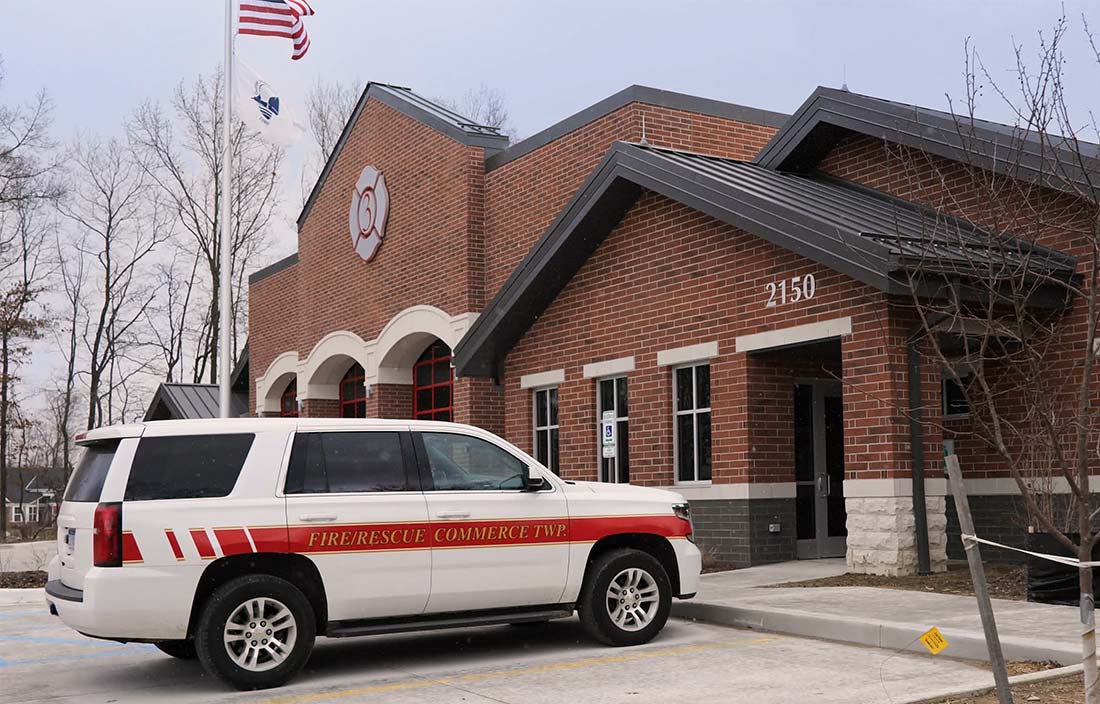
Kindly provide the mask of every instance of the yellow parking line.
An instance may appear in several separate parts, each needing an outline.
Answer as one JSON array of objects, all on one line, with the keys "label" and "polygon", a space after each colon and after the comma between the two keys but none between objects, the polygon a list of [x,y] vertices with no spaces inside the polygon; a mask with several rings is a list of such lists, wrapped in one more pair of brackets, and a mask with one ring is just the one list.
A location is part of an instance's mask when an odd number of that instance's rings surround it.
[{"label": "yellow parking line", "polygon": [[583,668],[645,659],[768,642],[774,637],[749,638],[636,652],[620,655],[598,657],[545,665],[539,665],[435,679],[422,679],[350,689],[301,695],[268,700],[259,704],[301,704],[349,697],[428,688],[433,687],[475,682],[514,676]]}]

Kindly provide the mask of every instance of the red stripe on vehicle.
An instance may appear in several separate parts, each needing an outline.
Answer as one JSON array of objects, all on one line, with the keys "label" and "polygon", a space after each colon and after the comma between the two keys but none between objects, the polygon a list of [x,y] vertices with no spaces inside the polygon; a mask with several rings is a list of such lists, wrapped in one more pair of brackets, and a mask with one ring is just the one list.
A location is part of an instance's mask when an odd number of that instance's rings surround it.
[{"label": "red stripe on vehicle", "polygon": [[181,547],[174,533],[171,529],[165,529],[165,533],[169,544],[176,559],[179,560],[183,560],[184,558]]},{"label": "red stripe on vehicle", "polygon": [[[325,526],[300,525],[288,527],[289,551],[303,553],[329,553],[504,546],[516,546],[578,542],[593,542],[610,535],[626,533],[644,533],[673,538],[690,535],[690,523],[671,515],[633,516],[560,518],[541,518],[431,523],[420,522],[406,523],[329,525]],[[263,531],[272,529],[250,529],[259,551],[268,551],[260,543]]]},{"label": "red stripe on vehicle", "polygon": [[138,563],[143,561],[142,555],[133,533],[124,531],[122,535],[122,558],[124,563]]},{"label": "red stripe on vehicle", "polygon": [[189,532],[192,539],[201,558],[208,559],[215,557],[213,548],[206,532],[204,529],[191,529]]},{"label": "red stripe on vehicle", "polygon": [[284,526],[266,526],[264,527],[248,527],[249,534],[250,534],[258,552],[293,552],[288,543],[288,529]]},{"label": "red stripe on vehicle", "polygon": [[575,542],[593,542],[610,535],[625,533],[643,533],[660,535],[666,537],[684,537],[691,533],[690,523],[673,515],[644,515],[642,516],[614,517],[579,517],[571,519],[572,529],[571,540]]},{"label": "red stripe on vehicle", "polygon": [[213,530],[215,537],[220,545],[222,553],[226,556],[246,553],[250,553],[253,551],[243,528],[217,528]]}]

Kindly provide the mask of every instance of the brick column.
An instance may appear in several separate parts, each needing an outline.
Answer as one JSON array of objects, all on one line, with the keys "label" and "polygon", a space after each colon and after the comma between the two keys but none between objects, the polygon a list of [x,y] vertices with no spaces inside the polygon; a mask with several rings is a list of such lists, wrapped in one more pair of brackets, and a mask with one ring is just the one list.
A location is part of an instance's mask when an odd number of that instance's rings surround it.
[{"label": "brick column", "polygon": [[412,386],[408,384],[374,384],[367,400],[367,416],[373,418],[404,419],[411,419],[413,415]]},{"label": "brick column", "polygon": [[[917,567],[916,530],[913,510],[909,420],[904,410],[908,408],[908,364],[906,342],[914,324],[911,315],[888,308],[884,299],[880,304],[853,318],[853,333],[842,340],[844,381],[845,469],[844,495],[847,514],[847,563],[851,572],[890,575],[916,574]],[[930,477],[942,477],[940,453],[942,438],[926,424],[925,431],[926,510],[933,572],[946,570],[946,507],[943,480],[926,481]],[[936,419],[939,398],[938,367],[926,357],[922,370],[922,394],[927,421]]]},{"label": "brick column", "polygon": [[334,399],[305,399],[299,414],[303,417],[318,418],[335,417],[339,417],[339,401]]},{"label": "brick column", "polygon": [[504,395],[502,389],[495,387],[490,379],[464,377],[454,380],[452,403],[454,408],[453,418],[457,422],[472,425],[500,435],[505,433],[504,414]]}]

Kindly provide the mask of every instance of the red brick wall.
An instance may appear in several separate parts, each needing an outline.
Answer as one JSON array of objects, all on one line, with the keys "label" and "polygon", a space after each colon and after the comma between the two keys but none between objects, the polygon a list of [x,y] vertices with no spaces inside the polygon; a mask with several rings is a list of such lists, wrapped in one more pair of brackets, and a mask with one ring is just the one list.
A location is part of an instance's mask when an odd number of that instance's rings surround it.
[{"label": "red brick wall", "polygon": [[486,295],[491,299],[536,241],[559,213],[615,141],[640,141],[642,134],[642,119],[644,115],[647,142],[656,146],[681,149],[746,160],[752,159],[775,132],[775,128],[638,103],[631,103],[507,164],[487,173],[485,177],[486,229],[485,255]]},{"label": "red brick wall", "polygon": [[[645,194],[522,339],[506,360],[506,429],[508,438],[530,452],[532,443],[530,391],[519,389],[520,375],[564,368],[566,380],[559,390],[561,464],[564,476],[591,479],[596,477],[595,382],[582,376],[583,364],[633,355],[637,370],[629,375],[631,478],[638,483],[667,484],[672,482],[672,425],[671,370],[655,366],[657,351],[718,340],[720,356],[711,362],[714,482],[774,481],[787,470],[758,466],[759,476],[753,474],[750,443],[746,430],[754,405],[751,392],[762,388],[744,354],[734,353],[735,336],[851,315],[856,330],[844,343],[845,378],[855,391],[845,393],[846,412],[851,408],[852,423],[851,476],[881,476],[897,466],[899,423],[890,421],[884,402],[868,402],[868,393],[899,394],[891,375],[897,373],[898,341],[883,332],[890,322],[883,294],[824,267],[655,194]],[[810,272],[818,279],[814,299],[767,309],[765,283]]]},{"label": "red brick wall", "polygon": [[299,265],[293,265],[259,281],[249,289],[249,376],[249,413],[255,413],[257,408],[255,378],[263,375],[276,356],[286,351],[297,351],[302,355],[308,353],[298,347],[301,324],[298,300],[298,279]]},{"label": "red brick wall", "polygon": [[[821,170],[924,205],[957,215],[995,230],[1015,232],[1018,236],[1078,256],[1080,273],[1088,272],[1089,248],[1085,234],[1091,231],[1090,211],[1065,194],[1026,185],[959,163],[868,137],[852,136],[834,148],[818,166]],[[1048,381],[1040,398],[1027,398],[1023,390],[1036,387],[1026,376],[1014,379],[1012,370],[1002,369],[999,407],[1019,428],[1028,425],[1022,419],[1040,404],[1046,404],[1051,415],[1064,421],[1076,416],[1074,392],[1081,377],[1086,338],[1087,311],[1079,304],[1059,321],[1054,341],[1041,365]],[[946,436],[954,438],[962,467],[969,477],[997,477],[1007,475],[1006,463],[976,433],[976,424],[969,420],[945,420]],[[926,358],[923,379],[926,392],[933,387],[936,397],[925,406],[934,423],[925,430],[929,440],[925,458],[935,467],[941,466],[942,434],[934,424],[942,417],[939,395],[941,377],[937,364]],[[1026,440],[1008,440],[1014,454],[1024,454]],[[1094,473],[1100,472],[1100,463],[1093,457]],[[1062,443],[1072,453],[1072,440]],[[1035,465],[1042,464],[1042,458],[1032,458]],[[909,327],[917,318],[909,315]]]}]

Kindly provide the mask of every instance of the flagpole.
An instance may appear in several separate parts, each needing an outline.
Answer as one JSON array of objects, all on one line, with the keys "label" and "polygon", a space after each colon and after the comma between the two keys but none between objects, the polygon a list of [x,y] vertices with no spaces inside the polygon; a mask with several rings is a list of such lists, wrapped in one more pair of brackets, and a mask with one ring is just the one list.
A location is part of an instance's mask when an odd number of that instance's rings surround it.
[{"label": "flagpole", "polygon": [[231,352],[230,348],[231,302],[231,252],[232,230],[231,226],[232,210],[232,110],[234,89],[233,24],[233,5],[236,0],[226,0],[225,25],[225,53],[223,90],[225,95],[223,156],[221,173],[219,299],[219,417],[226,418],[230,417],[231,381]]}]

